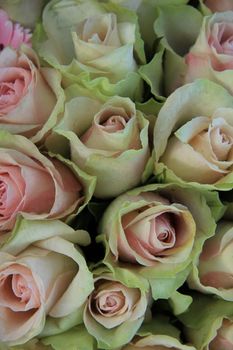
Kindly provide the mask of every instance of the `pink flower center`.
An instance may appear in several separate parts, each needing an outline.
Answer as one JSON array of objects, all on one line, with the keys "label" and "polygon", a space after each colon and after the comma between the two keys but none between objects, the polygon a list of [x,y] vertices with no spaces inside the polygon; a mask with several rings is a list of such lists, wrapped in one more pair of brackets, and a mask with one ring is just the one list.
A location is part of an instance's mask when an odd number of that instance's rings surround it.
[{"label": "pink flower center", "polygon": [[115,115],[110,117],[105,121],[105,122],[100,125],[104,128],[104,130],[110,133],[112,133],[120,131],[124,129],[126,125],[127,122],[126,121],[122,116]]},{"label": "pink flower center", "polygon": [[12,310],[17,312],[22,311],[26,311],[39,308],[41,303],[39,291],[31,272],[26,266],[15,263],[10,265],[1,271],[0,272],[0,306],[6,307]]}]

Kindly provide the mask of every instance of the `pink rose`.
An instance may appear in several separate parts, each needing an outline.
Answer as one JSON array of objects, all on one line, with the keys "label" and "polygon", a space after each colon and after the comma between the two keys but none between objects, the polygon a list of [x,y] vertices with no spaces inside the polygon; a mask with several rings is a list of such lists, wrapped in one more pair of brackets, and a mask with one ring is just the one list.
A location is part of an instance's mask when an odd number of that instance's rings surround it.
[{"label": "pink rose", "polygon": [[9,346],[22,344],[46,330],[47,315],[59,322],[67,316],[82,309],[89,295],[93,289],[93,282],[92,275],[88,269],[85,260],[80,251],[75,248],[74,244],[88,245],[91,241],[87,231],[76,231],[61,221],[55,220],[48,221],[44,220],[29,220],[21,219],[5,244],[1,247],[0,258],[0,343]]},{"label": "pink rose", "polygon": [[10,230],[14,225],[18,213],[22,213],[25,216],[32,218],[60,218],[65,217],[73,212],[83,201],[82,190],[82,186],[79,181],[70,170],[70,169],[57,159],[50,159],[41,154],[34,144],[22,136],[14,136],[5,132],[1,131],[0,136],[0,230]]},{"label": "pink rose", "polygon": [[188,208],[180,203],[172,202],[167,198],[160,195],[159,193],[150,191],[142,192],[136,196],[124,194],[113,201],[105,213],[102,220],[99,231],[105,234],[111,251],[114,256],[114,259],[147,267],[153,267],[159,270],[161,265],[169,267],[170,264],[183,263],[189,256],[193,246],[196,230],[196,226],[193,218]]},{"label": "pink rose", "polygon": [[220,349],[228,350],[232,350],[233,348],[233,322],[227,319],[223,319],[223,321],[221,327],[218,329],[216,337],[213,339],[209,345],[209,350],[222,350]]},{"label": "pink rose", "polygon": [[6,46],[10,46],[15,49],[18,49],[22,43],[32,46],[30,41],[31,37],[30,30],[26,29],[24,29],[21,25],[17,23],[13,23],[9,18],[7,13],[3,10],[0,9],[0,49],[6,47]]},{"label": "pink rose", "polygon": [[187,70],[185,79],[185,83],[193,81],[198,78],[206,78],[214,81],[224,86],[232,93],[233,91],[232,85],[233,63],[233,14],[232,10],[227,12],[217,13],[210,16],[204,17],[202,27],[195,43],[188,53],[186,57]]},{"label": "pink rose", "polygon": [[[15,51],[10,48],[5,48],[0,54],[0,127],[12,133],[22,134],[28,137],[32,137],[41,130],[49,119],[51,114],[57,113],[60,111],[54,111],[57,101],[61,99],[60,95],[63,94],[60,84],[60,76],[56,71],[50,68],[40,68],[39,62],[35,53],[32,49],[24,47],[23,51]],[[46,133],[47,129],[42,132]]]},{"label": "pink rose", "polygon": [[206,0],[202,2],[213,12],[221,12],[231,10],[232,12],[233,8],[233,1],[231,0],[220,0],[222,1],[216,0]]}]

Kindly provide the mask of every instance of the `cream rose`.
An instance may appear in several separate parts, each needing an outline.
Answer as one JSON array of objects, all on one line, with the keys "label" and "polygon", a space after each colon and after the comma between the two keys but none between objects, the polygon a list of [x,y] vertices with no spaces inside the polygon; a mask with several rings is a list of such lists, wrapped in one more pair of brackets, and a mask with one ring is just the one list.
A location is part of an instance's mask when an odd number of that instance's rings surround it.
[{"label": "cream rose", "polygon": [[[64,137],[62,142],[61,137],[57,139],[58,135],[62,135],[69,141],[72,161],[87,173],[97,178],[97,182],[95,192],[95,196],[101,198],[114,197],[130,188],[134,187],[141,182],[143,173],[145,169],[150,153],[148,142],[148,122],[140,111],[136,110],[134,103],[130,99],[116,96],[103,103],[88,97],[74,97],[66,104],[64,117],[55,129],[55,138],[51,137],[48,147],[55,153],[60,152],[64,152]],[[77,86],[72,86],[73,90],[76,91]]]},{"label": "cream rose", "polygon": [[138,18],[135,11],[125,8],[107,1],[79,0],[68,2],[65,0],[50,0],[44,8],[42,19],[43,29],[46,35],[35,38],[34,43],[41,57],[51,65],[61,72],[64,78],[63,82],[66,87],[75,82],[86,87],[92,92],[92,96],[102,94],[102,96],[126,96],[136,100],[142,99],[143,87],[142,81],[138,73],[138,65],[146,62],[143,42],[139,31]]},{"label": "cream rose", "polygon": [[[94,290],[89,297],[84,312],[84,323],[89,333],[95,337],[100,347],[104,347],[106,349],[120,346],[128,342],[133,336],[143,321],[148,304],[148,296],[138,288],[130,287],[115,279],[109,274],[102,274],[94,278]],[[123,332],[126,328],[128,332]]]},{"label": "cream rose", "polygon": [[9,230],[13,228],[18,212],[27,217],[34,218],[63,218],[72,213],[84,203],[84,184],[82,174],[80,178],[76,178],[75,174],[67,166],[57,159],[53,158],[48,158],[41,154],[34,144],[22,136],[14,136],[2,131],[0,133],[0,162],[1,166],[0,173],[0,231]]},{"label": "cream rose", "polygon": [[60,83],[61,78],[58,72],[51,68],[40,68],[39,60],[36,54],[32,49],[25,47],[19,51],[15,51],[7,46],[0,54],[0,127],[12,133],[22,134],[28,137],[35,137],[34,141],[39,141],[50,128],[55,125],[57,116],[63,106],[63,92]]},{"label": "cream rose", "polygon": [[[115,82],[124,78],[126,73],[136,70],[137,66],[133,54],[133,47],[135,40],[135,30],[136,26],[131,23],[127,22],[118,23],[116,14],[112,13],[107,13],[105,14],[101,14],[91,17],[89,17],[77,25],[76,32],[72,32],[73,41],[75,49],[75,53],[78,61],[83,64],[95,69],[97,73],[102,71],[102,75],[107,74],[111,82]],[[120,59],[121,64],[118,63]]]},{"label": "cream rose", "polygon": [[[92,277],[80,252],[75,248],[73,243],[79,243],[86,245],[91,241],[86,231],[75,231],[60,221],[31,221],[21,220],[10,238],[2,248],[0,254],[0,310],[1,314],[0,323],[0,341],[9,346],[22,344],[40,334],[46,327],[46,317],[50,315],[50,320],[54,318],[58,322],[64,317],[77,311],[85,302],[93,287]],[[34,231],[38,234],[33,235]]]},{"label": "cream rose", "polygon": [[190,182],[196,182],[200,184],[208,184],[221,189],[232,188],[233,162],[233,99],[224,88],[206,80],[197,80],[196,82],[184,86],[178,89],[167,99],[158,116],[154,131],[154,140],[156,160],[155,165],[155,171],[157,174],[162,173],[162,178],[166,172],[166,181],[178,181],[182,180]]},{"label": "cream rose", "polygon": [[233,238],[233,223],[229,221],[221,221],[218,225],[215,235],[206,241],[202,250],[197,267],[195,267],[190,277],[189,282],[190,287],[197,289],[205,293],[214,293],[226,300],[233,301],[233,273],[232,260]]}]

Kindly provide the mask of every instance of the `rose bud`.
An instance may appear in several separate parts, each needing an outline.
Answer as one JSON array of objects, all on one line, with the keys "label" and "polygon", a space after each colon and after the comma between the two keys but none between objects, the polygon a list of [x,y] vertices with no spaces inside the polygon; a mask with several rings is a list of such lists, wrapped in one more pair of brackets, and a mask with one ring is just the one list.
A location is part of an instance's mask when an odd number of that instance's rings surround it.
[{"label": "rose bud", "polygon": [[[114,197],[130,188],[134,187],[140,183],[149,157],[148,134],[148,122],[140,111],[137,111],[133,102],[129,99],[115,96],[109,99],[106,103],[102,104],[98,101],[88,97],[77,97],[72,99],[66,104],[64,117],[55,130],[55,134],[63,135],[70,142],[71,160],[87,173],[98,178],[94,195],[100,198]],[[54,152],[64,152],[65,147],[60,147],[62,141],[55,139],[50,141],[49,148]]]},{"label": "rose bud", "polygon": [[[84,323],[89,333],[95,337],[100,348],[109,349],[121,346],[131,340],[142,323],[144,319],[149,300],[147,294],[138,288],[130,287],[115,279],[112,275],[105,273],[94,278],[94,290],[89,297],[84,312]],[[128,332],[124,332],[126,328]]]},{"label": "rose bud", "polygon": [[191,288],[197,289],[204,293],[213,293],[226,300],[233,301],[233,266],[232,262],[233,236],[233,223],[229,221],[221,221],[218,225],[214,236],[208,239],[205,243],[197,265],[194,269],[190,277],[189,284]]},{"label": "rose bud", "polygon": [[205,188],[232,189],[233,143],[233,97],[223,88],[210,81],[204,80],[198,80],[195,82],[184,86],[176,90],[167,100],[161,109],[157,119],[154,131],[155,159],[155,174],[161,174],[160,181],[173,182],[182,181],[193,182],[201,184],[211,184]]},{"label": "rose bud", "polygon": [[59,221],[34,221],[20,220],[5,245],[2,246],[0,253],[0,341],[9,346],[23,344],[39,334],[53,332],[52,322],[57,323],[60,332],[74,325],[70,316],[82,309],[93,287],[92,276],[88,269],[84,258],[79,251],[75,248],[74,244],[89,245],[90,237],[86,231],[75,231],[67,225]]},{"label": "rose bud", "polygon": [[[186,57],[187,70],[185,79],[185,83],[193,81],[198,78],[206,78],[224,86],[228,90],[233,93],[232,85],[233,67],[233,50],[231,45],[233,34],[233,14],[232,10],[227,12],[217,13],[210,16],[204,17],[202,27],[194,45],[190,49]],[[231,0],[231,6],[233,6],[233,2]],[[223,3],[222,2],[214,2],[216,3]]]},{"label": "rose bud", "polygon": [[120,196],[111,202],[103,214],[98,230],[100,234],[97,241],[103,241],[106,251],[104,262],[115,267],[119,265],[123,268],[128,269],[136,274],[148,279],[152,287],[153,298],[158,298],[157,284],[159,279],[163,280],[160,290],[163,297],[169,297],[182,283],[187,277],[187,269],[193,259],[200,254],[201,245],[212,233],[215,228],[215,224],[203,195],[201,208],[198,191],[190,190],[173,185],[162,185],[154,184],[135,189]]},{"label": "rose bud", "polygon": [[59,114],[62,110],[64,101],[64,93],[61,87],[61,78],[58,72],[51,68],[40,68],[39,60],[36,54],[32,49],[25,47],[18,51],[15,51],[8,47],[3,50],[0,54],[0,128],[5,129],[10,132],[16,134],[20,134],[32,138],[32,142],[38,142],[56,123]]},{"label": "rose bud", "polygon": [[0,174],[0,194],[1,198],[0,209],[0,231],[10,230],[13,228],[18,212],[30,219],[43,218],[65,218],[69,215],[81,210],[90,197],[93,192],[94,180],[89,176],[78,170],[72,162],[67,161],[60,156],[60,160],[53,158],[48,158],[41,154],[35,145],[23,136],[12,135],[6,132],[0,131],[0,163],[1,167]]},{"label": "rose bud", "polygon": [[109,2],[105,3],[98,1],[88,0],[84,2],[80,0],[71,3],[64,0],[58,2],[53,0],[48,3],[43,12],[43,19],[42,23],[46,36],[43,37],[38,35],[35,39],[35,45],[40,55],[51,65],[62,72],[64,77],[64,83],[67,87],[70,83],[79,82],[81,85],[86,86],[95,93],[102,93],[108,96],[119,95],[137,99],[141,98],[142,92],[142,81],[137,72],[138,64],[145,62],[144,46],[139,32],[138,19],[134,11]]}]

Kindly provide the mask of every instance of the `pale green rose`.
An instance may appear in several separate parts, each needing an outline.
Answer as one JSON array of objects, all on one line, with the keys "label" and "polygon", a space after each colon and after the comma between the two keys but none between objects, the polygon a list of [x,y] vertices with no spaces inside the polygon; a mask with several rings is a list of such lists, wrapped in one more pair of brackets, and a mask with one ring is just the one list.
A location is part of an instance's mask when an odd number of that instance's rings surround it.
[{"label": "pale green rose", "polygon": [[76,231],[60,221],[29,221],[22,219],[17,221],[16,226],[1,249],[0,254],[0,307],[1,311],[0,328],[0,340],[7,345],[16,345],[24,343],[36,336],[42,336],[41,331],[45,334],[54,334],[53,322],[58,328],[58,332],[68,329],[81,321],[79,314],[93,288],[92,274],[88,270],[85,259],[74,244],[87,245],[91,242],[87,232],[82,230]]},{"label": "pale green rose", "polygon": [[106,4],[93,0],[73,0],[68,2],[65,0],[53,0],[48,3],[43,12],[43,30],[39,26],[34,38],[34,42],[41,56],[50,64],[62,72],[66,84],[70,82],[78,82],[88,87],[94,91],[99,89],[108,95],[119,95],[139,98],[141,94],[142,86],[137,70],[138,63],[145,63],[145,57],[143,45],[138,29],[137,16],[133,11],[110,3]]},{"label": "pale green rose", "polygon": [[[208,2],[205,3],[201,1],[200,9],[204,15],[209,15],[203,17],[201,13],[196,9],[190,6],[166,6],[159,8],[157,18],[154,23],[154,30],[157,38],[161,38],[156,52],[152,60],[146,65],[141,67],[139,72],[143,78],[149,85],[153,94],[158,98],[162,100],[180,86],[193,81],[198,78],[206,78],[224,86],[224,87],[233,94],[232,83],[233,59],[232,61],[233,52],[230,44],[233,31],[232,22],[233,15],[232,11],[212,13],[206,6]],[[223,10],[232,9],[233,2],[215,1],[209,0],[210,6],[213,5],[213,11],[217,10],[219,6]],[[189,26],[189,31],[185,30]]]},{"label": "pale green rose", "polygon": [[222,87],[212,82],[205,80],[197,80],[178,89],[172,94],[168,98],[159,112],[154,131],[155,173],[159,181],[172,182],[188,182],[198,188],[203,187],[211,189],[228,190],[232,189],[233,179],[233,97]]},{"label": "pale green rose", "polygon": [[83,320],[86,328],[89,333],[96,338],[99,348],[107,349],[111,349],[122,346],[131,340],[141,325],[146,315],[146,312],[150,302],[149,294],[133,285],[130,279],[126,282],[116,278],[113,274],[109,273],[106,268],[100,268],[98,271],[94,272],[94,289],[89,297],[84,310]]},{"label": "pale green rose", "polygon": [[[222,206],[214,193],[206,193],[206,197],[198,191],[175,185],[151,184],[128,192],[112,201],[103,214],[98,230],[100,234],[96,240],[103,242],[106,250],[105,257],[103,261],[106,265],[111,267],[115,274],[125,274],[126,279],[129,272],[144,281],[135,282],[145,286],[148,281],[152,289],[152,295],[155,300],[161,298],[166,299],[170,298],[177,315],[188,306],[190,301],[175,292],[184,283],[189,273],[192,261],[197,259],[207,238],[214,234],[215,226],[215,221],[212,215],[217,208]],[[212,206],[212,213],[208,205]]]},{"label": "pale green rose", "polygon": [[194,344],[197,350],[231,350],[233,346],[233,306],[232,302],[229,302],[212,298],[208,298],[198,293],[195,297],[194,301],[187,313],[184,314],[179,317],[185,327],[184,332],[187,340]]},{"label": "pale green rose", "polygon": [[114,197],[127,190],[134,187],[140,183],[150,155],[148,143],[148,122],[140,111],[137,111],[134,104],[130,99],[116,96],[111,98],[104,103],[90,97],[81,96],[72,98],[66,103],[64,117],[54,130],[55,135],[51,137],[47,145],[50,150],[57,153],[62,153],[69,149],[68,140],[70,145],[71,159],[75,163],[84,171],[89,174],[96,177],[97,181],[94,195],[99,198]]},{"label": "pale green rose", "polygon": [[[155,21],[158,17],[158,8],[160,8],[169,5],[182,5],[186,4],[189,0],[106,0],[102,2],[109,2],[116,3],[127,8],[131,9],[135,11],[138,17],[139,26],[141,35],[145,45],[145,49],[148,55],[148,57],[152,57],[155,45],[156,36],[154,32],[153,25]],[[153,71],[150,72],[153,74]]]},{"label": "pale green rose", "polygon": [[[178,87],[184,83],[184,79],[187,68],[185,61],[185,56],[188,52],[190,48],[194,43],[199,33],[203,18],[202,14],[193,6],[185,5],[185,1],[181,2],[172,2],[168,0],[162,4],[155,10],[153,10],[153,5],[149,7],[146,11],[142,8],[146,13],[142,18],[150,23],[150,28],[148,31],[148,26],[144,26],[142,37],[150,48],[152,58],[150,62],[145,65],[140,67],[139,73],[149,86],[153,95],[158,99],[164,101],[166,97],[174,91]],[[140,21],[141,27],[143,26],[143,21]],[[157,45],[154,45],[156,39]],[[154,48],[156,46],[156,52]]]},{"label": "pale green rose", "polygon": [[219,221],[215,234],[205,242],[198,263],[194,265],[193,270],[188,280],[189,286],[191,288],[196,289],[204,293],[216,294],[218,296],[229,301],[233,301],[233,268],[232,260],[233,238],[233,221]]},{"label": "pale green rose", "polygon": [[179,335],[179,331],[173,326],[171,324],[167,318],[161,316],[157,316],[152,322],[144,324],[139,330],[137,334],[133,340],[127,345],[120,350],[197,350],[193,346],[184,344],[180,342]]},{"label": "pale green rose", "polygon": [[35,1],[27,0],[1,0],[0,3],[0,7],[6,11],[11,19],[27,27],[31,27],[31,28],[35,27],[36,21],[38,21],[41,15],[43,7],[45,4],[47,0],[33,0]]},{"label": "pale green rose", "polygon": [[2,92],[1,97],[0,116],[1,114],[0,124],[0,128],[8,131],[14,134],[21,134],[31,139],[34,143],[40,141],[58,121],[58,115],[63,112],[65,97],[64,92],[61,86],[61,74],[54,69],[50,68],[41,68],[39,62],[38,56],[33,50],[26,46],[22,46],[17,52],[11,48],[7,47],[1,51],[0,58],[0,87]]},{"label": "pale green rose", "polygon": [[13,134],[0,130],[0,163],[1,167],[0,174],[1,183],[0,192],[1,196],[0,211],[0,232],[10,231],[13,227],[18,214],[20,214],[29,219],[54,219],[63,218],[67,220],[71,219],[79,213],[89,201],[93,193],[95,185],[95,179],[81,170],[72,162],[63,158],[59,155],[55,156],[51,154],[48,156],[43,155],[35,145],[29,140],[23,136]]}]

